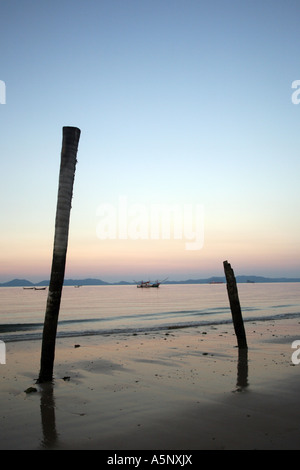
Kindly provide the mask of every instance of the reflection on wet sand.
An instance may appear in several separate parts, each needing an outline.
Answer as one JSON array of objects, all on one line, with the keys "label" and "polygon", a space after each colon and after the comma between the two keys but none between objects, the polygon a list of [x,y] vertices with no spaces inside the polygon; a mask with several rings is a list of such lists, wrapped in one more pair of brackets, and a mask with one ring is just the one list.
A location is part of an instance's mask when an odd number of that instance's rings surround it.
[{"label": "reflection on wet sand", "polygon": [[[65,439],[58,432],[56,423],[56,419],[55,412],[56,414],[54,383],[46,383],[44,384],[40,384],[40,391],[41,395],[40,402],[41,422],[42,428],[42,435],[40,447],[43,449],[51,449],[58,448],[60,438]],[[249,385],[248,374],[248,350],[244,349],[238,348],[237,365],[237,371],[235,392],[244,392]],[[63,445],[61,440],[60,445]]]},{"label": "reflection on wet sand", "polygon": [[236,385],[237,387],[237,391],[244,391],[248,386],[249,385],[248,380],[248,349],[239,348],[238,351],[237,373],[237,381]]},{"label": "reflection on wet sand", "polygon": [[41,395],[40,406],[43,437],[41,444],[42,448],[50,448],[56,445],[58,440],[58,434],[56,429],[55,408],[55,403],[53,390],[54,386],[52,383],[46,383],[40,385]]}]

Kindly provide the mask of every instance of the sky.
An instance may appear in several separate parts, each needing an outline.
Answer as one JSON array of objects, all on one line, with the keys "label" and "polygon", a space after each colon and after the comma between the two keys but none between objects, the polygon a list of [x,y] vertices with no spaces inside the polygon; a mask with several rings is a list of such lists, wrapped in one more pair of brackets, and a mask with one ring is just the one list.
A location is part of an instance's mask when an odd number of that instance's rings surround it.
[{"label": "sky", "polygon": [[1,178],[0,283],[18,277],[34,281],[50,279],[58,182],[63,126],[75,126],[81,130],[74,186],[65,277],[76,279],[92,277],[109,281],[152,279],[197,279],[223,275],[223,260],[229,260],[236,274],[252,274],[275,277],[300,277],[300,204],[299,185],[300,163],[300,86],[292,87],[293,82],[300,80],[299,41],[300,0],[0,0],[0,134]]}]

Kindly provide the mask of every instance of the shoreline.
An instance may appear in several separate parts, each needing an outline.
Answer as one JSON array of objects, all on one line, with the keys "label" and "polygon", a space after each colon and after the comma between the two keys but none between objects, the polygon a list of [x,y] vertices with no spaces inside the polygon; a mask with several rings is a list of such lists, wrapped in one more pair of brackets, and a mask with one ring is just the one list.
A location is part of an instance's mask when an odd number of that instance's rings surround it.
[{"label": "shoreline", "polygon": [[[232,324],[190,329],[178,329],[146,334],[131,334],[57,339],[54,375],[54,384],[36,385],[34,380],[38,377],[41,341],[10,342],[6,346],[6,364],[1,364],[0,416],[2,435],[0,449],[68,449],[131,450],[176,449],[180,450],[265,449],[300,449],[300,413],[298,405],[298,391],[300,383],[300,367],[291,362],[293,340],[300,339],[300,324],[296,319],[260,322],[250,322],[245,325],[248,344],[248,355],[239,354]],[[32,386],[36,392],[26,394],[24,390]]]}]

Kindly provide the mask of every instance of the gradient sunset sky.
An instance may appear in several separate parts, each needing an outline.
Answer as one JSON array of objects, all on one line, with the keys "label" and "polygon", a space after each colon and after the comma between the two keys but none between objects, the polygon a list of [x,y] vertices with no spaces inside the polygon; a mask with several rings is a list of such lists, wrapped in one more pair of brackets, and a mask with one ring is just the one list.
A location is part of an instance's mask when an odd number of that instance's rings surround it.
[{"label": "gradient sunset sky", "polygon": [[[75,126],[81,129],[72,208],[66,278],[94,277],[110,281],[156,278],[185,279],[223,275],[223,260],[228,260],[237,274],[300,277],[300,199],[299,186],[300,164],[300,105],[292,102],[292,82],[300,79],[299,42],[300,0],[45,0],[0,0],[0,78],[6,85],[6,103],[0,105],[1,137],[0,141],[1,179],[0,283],[17,277],[35,281],[50,278],[62,133],[62,126]],[[200,250],[185,250],[185,240],[168,239],[100,239],[97,233],[100,206],[105,203],[117,209],[121,197],[126,199],[130,208],[139,203],[148,210],[153,204],[202,206],[204,210],[204,244]]]}]

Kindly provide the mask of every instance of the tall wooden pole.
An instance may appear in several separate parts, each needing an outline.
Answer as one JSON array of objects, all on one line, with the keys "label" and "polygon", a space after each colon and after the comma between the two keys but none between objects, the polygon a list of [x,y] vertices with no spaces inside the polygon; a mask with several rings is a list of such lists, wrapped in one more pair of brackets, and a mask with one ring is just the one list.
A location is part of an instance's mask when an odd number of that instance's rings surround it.
[{"label": "tall wooden pole", "polygon": [[61,296],[64,279],[69,228],[69,224],[75,172],[77,151],[80,135],[80,130],[75,127],[63,127],[63,134],[57,203],[55,227],[55,232],[51,274],[45,315],[42,344],[40,371],[38,381],[40,383],[52,381],[53,375],[57,326],[61,300]]},{"label": "tall wooden pole", "polygon": [[227,289],[229,300],[232,316],[235,332],[237,338],[238,344],[239,349],[248,349],[242,314],[239,299],[236,281],[233,270],[227,260],[223,262],[227,285]]}]

